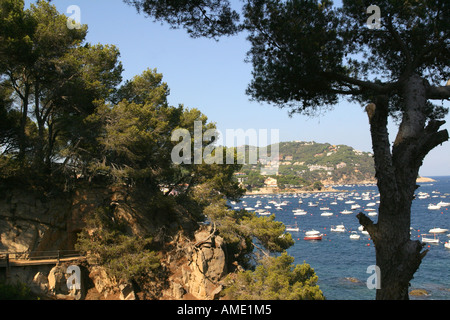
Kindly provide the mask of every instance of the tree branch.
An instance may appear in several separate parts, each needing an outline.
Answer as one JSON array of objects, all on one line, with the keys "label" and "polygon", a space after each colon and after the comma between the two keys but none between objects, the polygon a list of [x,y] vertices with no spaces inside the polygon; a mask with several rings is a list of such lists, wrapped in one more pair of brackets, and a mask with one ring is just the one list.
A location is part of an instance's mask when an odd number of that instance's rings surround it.
[{"label": "tree branch", "polygon": [[388,83],[383,85],[379,84],[369,81],[360,80],[349,76],[333,72],[328,72],[326,71],[321,73],[326,78],[337,81],[342,83],[355,85],[361,88],[368,89],[372,90],[379,94],[384,94],[390,91],[397,86],[397,83]]},{"label": "tree branch", "polygon": [[356,215],[356,216],[359,222],[370,235],[375,243],[376,239],[377,241],[378,233],[378,228],[376,224],[374,224],[372,220],[363,213],[361,212]]},{"label": "tree branch", "polygon": [[366,106],[366,111],[369,118],[372,146],[374,153],[375,168],[378,187],[383,198],[386,197],[394,197],[397,193],[397,184],[395,178],[395,169],[393,165],[393,161],[390,147],[389,136],[387,128],[388,118],[388,98],[384,96],[378,96],[375,102]]},{"label": "tree branch", "polygon": [[450,85],[445,85],[447,86],[428,86],[426,90],[426,95],[427,99],[436,100],[442,100],[444,99],[449,100],[450,98]]},{"label": "tree branch", "polygon": [[406,44],[395,29],[394,28],[392,22],[392,18],[388,15],[387,22],[387,28],[389,32],[393,37],[395,40],[399,45],[401,50],[405,56],[406,60],[406,70],[404,70],[408,73],[412,71],[412,58],[409,50]]},{"label": "tree branch", "polygon": [[447,122],[440,120],[442,121],[436,120],[431,120],[428,124],[424,131],[423,138],[418,141],[418,161],[422,161],[429,152],[436,147],[441,144],[449,140],[449,135],[447,130],[438,131],[441,126]]}]

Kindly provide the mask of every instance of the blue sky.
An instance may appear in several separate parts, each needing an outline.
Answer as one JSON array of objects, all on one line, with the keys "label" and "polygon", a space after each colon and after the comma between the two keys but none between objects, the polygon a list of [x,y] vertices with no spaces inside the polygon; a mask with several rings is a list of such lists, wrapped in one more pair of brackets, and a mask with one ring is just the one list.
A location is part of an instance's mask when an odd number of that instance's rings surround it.
[{"label": "blue sky", "polygon": [[[363,151],[372,151],[368,121],[362,107],[344,101],[335,106],[333,110],[314,117],[295,115],[290,118],[287,110],[255,102],[251,102],[245,91],[251,79],[252,65],[244,62],[249,46],[244,34],[233,37],[221,38],[218,42],[208,39],[191,39],[184,30],[175,30],[136,13],[134,8],[124,4],[122,0],[57,0],[53,2],[61,13],[67,13],[67,8],[72,5],[78,5],[81,11],[81,23],[89,25],[87,41],[91,43],[114,44],[119,48],[124,69],[123,77],[128,80],[148,68],[155,68],[164,75],[164,80],[170,87],[169,101],[171,105],[183,104],[189,108],[197,108],[203,112],[211,122],[215,122],[219,130],[224,134],[227,129],[278,129],[281,141],[301,140],[306,141],[327,142],[333,144],[346,144]],[[442,175],[450,175],[450,141],[432,150],[423,163],[420,174],[425,176]],[[392,142],[398,129],[392,124],[389,128]],[[35,1],[26,0],[27,5]],[[448,123],[443,128],[450,129]]]}]

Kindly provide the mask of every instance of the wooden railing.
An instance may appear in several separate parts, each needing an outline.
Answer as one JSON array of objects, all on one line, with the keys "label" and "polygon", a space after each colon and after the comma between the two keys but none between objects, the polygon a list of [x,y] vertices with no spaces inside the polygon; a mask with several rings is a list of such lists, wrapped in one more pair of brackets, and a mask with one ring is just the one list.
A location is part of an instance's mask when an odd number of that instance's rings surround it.
[{"label": "wooden railing", "polygon": [[24,252],[0,252],[0,267],[22,266],[33,265],[56,264],[60,263],[62,261],[69,261],[81,259],[85,259],[85,256],[81,255],[80,252],[73,250],[56,250],[52,251]]}]

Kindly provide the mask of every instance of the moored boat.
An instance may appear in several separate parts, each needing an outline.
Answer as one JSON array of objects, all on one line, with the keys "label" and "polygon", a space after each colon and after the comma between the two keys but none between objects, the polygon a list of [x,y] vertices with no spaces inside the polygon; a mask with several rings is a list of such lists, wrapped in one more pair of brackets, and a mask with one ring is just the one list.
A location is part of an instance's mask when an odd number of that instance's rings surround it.
[{"label": "moored boat", "polygon": [[448,231],[448,229],[439,228],[439,227],[437,228],[433,228],[429,230],[429,233],[444,233]]},{"label": "moored boat", "polygon": [[298,228],[297,224],[294,226],[286,226],[285,231],[290,232],[299,232],[299,226]]},{"label": "moored boat", "polygon": [[344,225],[338,225],[334,227],[331,227],[330,231],[337,232],[345,232],[345,228]]},{"label": "moored boat", "polygon": [[292,210],[295,216],[296,215],[306,215],[307,213],[305,210],[301,209],[296,209]]},{"label": "moored boat", "polygon": [[360,238],[360,235],[355,232],[357,231],[352,231],[352,234],[350,235],[350,239],[357,240]]},{"label": "moored boat", "polygon": [[444,202],[442,201],[438,203],[437,206],[443,207],[450,206],[450,203],[448,202]]},{"label": "moored boat", "polygon": [[307,231],[305,234],[304,240],[322,240],[323,233],[322,235],[319,231],[313,230],[309,230],[311,231]]},{"label": "moored boat", "polygon": [[436,238],[436,234],[434,234],[434,238],[428,238],[426,234],[422,234],[421,240],[423,243],[438,244],[440,243],[438,238]]}]

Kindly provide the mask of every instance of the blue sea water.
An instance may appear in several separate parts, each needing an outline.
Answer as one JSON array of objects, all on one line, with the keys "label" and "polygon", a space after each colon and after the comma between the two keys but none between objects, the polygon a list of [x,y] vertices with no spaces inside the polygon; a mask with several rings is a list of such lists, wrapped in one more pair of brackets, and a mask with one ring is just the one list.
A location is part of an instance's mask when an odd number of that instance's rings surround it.
[{"label": "blue sea water", "polygon": [[[379,201],[378,188],[374,185],[347,185],[334,188],[344,192],[340,193],[327,192],[304,194],[264,195],[245,196],[240,203],[232,205],[232,207],[263,209],[275,215],[276,219],[286,225],[299,227],[299,231],[290,232],[296,243],[287,252],[295,258],[295,263],[309,263],[319,277],[319,286],[328,300],[370,300],[375,298],[375,289],[369,289],[366,282],[372,283],[374,271],[368,267],[375,265],[375,249],[371,240],[358,229],[359,224],[355,214],[368,208],[378,208],[378,204],[367,208],[368,203]],[[410,299],[423,299],[450,300],[450,249],[444,248],[444,243],[450,240],[450,205],[433,211],[427,208],[429,203],[436,204],[441,201],[450,203],[450,176],[432,178],[437,182],[422,183],[416,191],[416,198],[412,203],[411,230],[411,239],[421,239],[422,234],[429,234],[429,229],[439,227],[449,231],[437,235],[440,244],[428,244],[424,247],[429,251],[411,282],[411,289],[424,289],[430,294],[426,296],[414,297]],[[308,241],[303,239],[305,232],[313,229],[319,231],[324,235],[321,241]],[[344,203],[350,199],[362,207],[346,215],[339,213],[345,209],[350,210],[351,204]],[[337,225],[345,225],[346,232],[332,232],[330,228]],[[294,215],[292,209],[305,209],[306,215]],[[349,237],[352,232],[361,235],[357,241]],[[419,192],[429,196],[424,199],[418,199]],[[333,216],[321,216],[322,212],[332,212]],[[317,203],[316,207],[307,206],[309,202]],[[285,203],[277,208],[271,200],[277,203]],[[378,216],[370,216],[375,223]],[[320,210],[326,206],[330,210]],[[264,209],[268,205],[272,209]],[[337,198],[342,196],[343,200]]]}]

